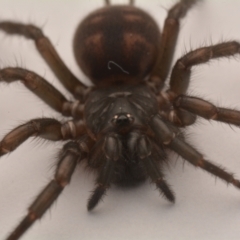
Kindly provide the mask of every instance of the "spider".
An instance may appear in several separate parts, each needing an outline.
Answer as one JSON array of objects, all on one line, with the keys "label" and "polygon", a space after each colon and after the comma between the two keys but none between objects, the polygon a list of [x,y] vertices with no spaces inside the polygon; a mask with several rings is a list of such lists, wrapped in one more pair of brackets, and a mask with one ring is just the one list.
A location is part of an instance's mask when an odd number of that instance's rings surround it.
[{"label": "spider", "polygon": [[[236,41],[226,42],[195,50],[185,55],[177,61],[171,71],[170,66],[178,32],[178,22],[197,1],[191,0],[182,0],[171,8],[163,29],[164,35],[160,36],[155,23],[148,15],[132,6],[120,7],[108,6],[84,20],[78,29],[75,38],[75,53],[77,61],[82,69],[96,86],[89,88],[79,82],[61,62],[56,63],[48,53],[54,51],[51,45],[42,55],[66,88],[76,97],[77,101],[71,102],[39,76],[29,70],[17,68],[5,68],[0,71],[1,80],[6,82],[20,80],[29,88],[54,109],[66,116],[70,116],[74,119],[62,123],[54,119],[34,119],[16,128],[2,139],[0,151],[1,155],[13,150],[30,136],[38,136],[52,141],[72,139],[64,146],[59,158],[55,177],[37,198],[30,208],[29,213],[19,226],[12,232],[8,239],[18,239],[36,220],[42,216],[70,181],[71,175],[79,162],[85,161],[91,169],[95,169],[98,174],[96,181],[96,187],[88,202],[88,210],[93,209],[111,184],[128,185],[135,185],[149,177],[155,184],[165,198],[173,203],[174,195],[161,170],[162,165],[167,161],[165,150],[170,149],[177,153],[195,166],[199,167],[228,182],[239,188],[239,181],[226,171],[204,159],[202,155],[189,144],[184,139],[181,129],[194,123],[197,115],[206,118],[239,125],[240,112],[227,109],[217,108],[207,101],[186,95],[187,86],[190,78],[191,67],[208,61],[212,58],[227,57],[238,53],[239,45]],[[91,35],[92,24],[100,21],[110,14],[111,21],[106,20],[106,30],[113,24],[123,23],[117,18],[125,14],[137,14],[133,18],[129,17],[128,21],[139,21],[141,32],[140,37],[132,30],[126,37],[128,45],[117,49],[116,44],[121,32],[121,25],[111,30],[111,37],[117,35],[112,44],[108,36],[108,46],[102,45],[95,45],[101,36],[97,35]],[[39,40],[43,40],[41,31],[33,26],[27,26],[19,23],[7,22],[0,22],[0,29],[11,34],[17,33]],[[164,83],[170,71],[170,86],[167,90],[163,89]],[[43,53],[42,47],[46,47],[46,44],[39,46],[39,53]],[[103,56],[99,51],[106,47]],[[91,48],[85,47],[81,44],[89,44]],[[93,62],[93,53],[96,58]]]}]

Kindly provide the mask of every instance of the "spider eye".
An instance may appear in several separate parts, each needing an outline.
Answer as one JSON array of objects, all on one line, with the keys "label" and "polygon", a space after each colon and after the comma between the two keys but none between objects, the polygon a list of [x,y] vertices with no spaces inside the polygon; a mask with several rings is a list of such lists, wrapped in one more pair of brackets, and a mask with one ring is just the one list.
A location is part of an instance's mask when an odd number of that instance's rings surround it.
[{"label": "spider eye", "polygon": [[112,124],[117,127],[125,127],[131,125],[134,121],[134,119],[132,115],[127,113],[123,113],[115,115],[112,119]]}]

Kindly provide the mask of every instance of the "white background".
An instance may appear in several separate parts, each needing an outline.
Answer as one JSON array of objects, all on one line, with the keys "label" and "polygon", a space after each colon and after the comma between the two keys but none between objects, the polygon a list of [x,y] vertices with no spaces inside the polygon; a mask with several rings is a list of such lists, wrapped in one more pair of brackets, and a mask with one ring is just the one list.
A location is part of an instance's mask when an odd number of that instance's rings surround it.
[{"label": "white background", "polygon": [[[113,187],[109,190],[107,195],[92,213],[88,213],[86,209],[86,203],[90,193],[94,186],[94,176],[79,168],[75,173],[71,182],[48,213],[39,221],[24,235],[23,240],[61,240],[90,239],[94,240],[123,239],[151,240],[202,239],[232,240],[240,238],[240,191],[220,180],[215,181],[209,174],[186,164],[183,168],[183,160],[172,154],[170,158],[172,163],[170,169],[166,169],[166,176],[176,193],[176,203],[172,205],[160,197],[154,186],[147,183],[137,188],[124,190]],[[13,153],[0,159],[0,240],[6,236],[26,213],[26,209],[45,184],[52,178],[56,161],[56,154],[62,144],[50,143],[37,140],[28,140]],[[15,0],[0,0],[0,19],[11,19],[27,23],[31,22],[39,26],[43,26],[44,32],[52,41],[60,55],[76,75],[80,78],[86,80],[80,72],[74,60],[72,50],[72,38],[78,22],[89,12],[103,5],[103,1],[91,0],[87,1],[79,0],[64,1],[60,0],[45,1]],[[240,0],[205,0],[191,11],[182,22],[181,32],[175,57],[175,60],[188,50],[213,43],[235,39],[240,41]],[[217,105],[240,109],[240,67],[239,56],[228,59],[215,60],[208,64],[202,65],[193,69],[193,74],[189,94],[203,97]],[[240,178],[240,130],[225,124],[201,120],[196,124],[186,130],[188,141],[199,149],[208,159],[225,167],[236,174]],[[12,128],[32,118],[41,117],[53,117],[62,118],[26,89],[19,83],[8,85],[1,83],[0,88],[0,134],[1,138]],[[38,54],[33,43],[20,37],[10,37],[0,33],[0,67],[11,66],[23,66],[44,76],[55,86],[69,97]],[[161,26],[166,15],[166,9],[172,5],[174,1],[153,0],[149,1],[139,0],[136,4],[152,14]]]}]

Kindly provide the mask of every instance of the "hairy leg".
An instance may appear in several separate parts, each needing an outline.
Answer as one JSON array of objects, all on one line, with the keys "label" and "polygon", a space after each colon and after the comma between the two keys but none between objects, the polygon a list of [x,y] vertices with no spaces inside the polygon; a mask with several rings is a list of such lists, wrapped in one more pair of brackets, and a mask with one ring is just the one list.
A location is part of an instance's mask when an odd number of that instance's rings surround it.
[{"label": "hairy leg", "polygon": [[83,114],[83,104],[77,101],[73,102],[68,101],[59,91],[50,84],[43,78],[37,74],[31,71],[21,68],[13,67],[9,67],[0,70],[0,82],[11,83],[17,81],[21,81],[27,88],[41,99],[47,104],[55,110],[66,116],[72,116],[76,118],[81,118]]},{"label": "hairy leg", "polygon": [[85,126],[82,121],[70,121],[62,124],[58,121],[54,119],[48,118],[44,118],[40,119],[34,119],[24,124],[19,126],[14,129],[4,137],[0,143],[0,156],[11,152],[16,149],[16,148],[30,137],[40,137],[49,140],[53,141],[57,141],[69,139],[78,137],[85,133]]},{"label": "hairy leg", "polygon": [[163,122],[159,116],[155,116],[152,121],[151,124],[152,127],[155,132],[155,137],[167,147],[173,150],[187,161],[193,165],[200,168],[229,183],[240,189],[240,182],[238,179],[234,178],[233,174],[230,173],[221,167],[220,167],[213,163],[204,159],[203,155],[196,150],[190,145],[183,140],[178,136],[178,133],[174,133],[169,127],[166,123]]},{"label": "hairy leg", "polygon": [[208,62],[212,59],[224,57],[228,57],[233,56],[240,53],[240,43],[233,41],[229,41],[231,42],[226,42],[210,46],[197,49],[188,53],[178,60],[175,65],[172,72],[170,80],[170,89],[168,93],[170,98],[175,98],[181,94],[185,94],[189,84],[190,80],[191,72],[191,68],[196,65]]},{"label": "hairy leg", "polygon": [[65,64],[59,56],[54,47],[50,41],[43,33],[41,29],[33,25],[29,24],[24,24],[16,22],[6,21],[0,21],[0,30],[1,30],[9,34],[15,34],[23,36],[34,41],[39,52],[44,59],[66,89],[68,90],[75,96],[79,99],[82,100],[84,97],[86,86],[81,83],[72,73]]},{"label": "hairy leg", "polygon": [[174,138],[168,146],[177,153],[181,156],[187,161],[193,165],[200,168],[223,180],[227,183],[229,183],[240,189],[240,181],[234,177],[234,175],[223,168],[211,162],[204,159],[203,155],[196,150],[191,146],[178,138]]},{"label": "hairy leg", "polygon": [[103,166],[102,166],[97,179],[96,180],[96,187],[93,192],[90,198],[89,199],[87,208],[90,211],[95,207],[102,198],[108,188],[109,188],[114,176],[115,167],[116,163],[121,155],[122,155],[122,151],[120,138],[119,136],[114,134],[115,135],[110,135],[105,138],[103,145],[98,146],[103,149],[104,161]]},{"label": "hairy leg", "polygon": [[163,30],[159,49],[160,49],[158,60],[151,74],[149,81],[161,88],[163,85],[170,70],[171,65],[173,56],[175,49],[178,36],[180,27],[180,19],[184,17],[187,13],[190,8],[200,0],[181,0],[173,6],[168,12],[167,18],[165,20],[164,26]]},{"label": "hairy leg", "polygon": [[36,220],[40,219],[56,200],[66,185],[70,183],[71,177],[76,167],[77,163],[85,158],[84,150],[78,142],[70,142],[65,145],[61,154],[59,162],[57,166],[56,172],[53,180],[51,180],[36,198],[34,202],[30,206],[28,209],[28,213],[14,230],[5,240],[18,240],[32,225]]},{"label": "hairy leg", "polygon": [[141,136],[138,140],[136,147],[139,157],[145,168],[147,173],[151,179],[153,183],[155,183],[157,188],[159,189],[161,194],[168,200],[173,203],[175,200],[174,192],[171,189],[169,185],[166,181],[162,172],[159,166],[156,161],[160,159],[153,159],[152,152],[153,154],[152,144],[146,136]]},{"label": "hairy leg", "polygon": [[217,107],[209,102],[199,98],[195,97],[191,97],[182,95],[178,97],[174,103],[174,104],[176,108],[182,108],[192,113],[202,117],[209,120],[214,120],[234,125],[239,127],[240,125],[240,111],[224,108]]}]

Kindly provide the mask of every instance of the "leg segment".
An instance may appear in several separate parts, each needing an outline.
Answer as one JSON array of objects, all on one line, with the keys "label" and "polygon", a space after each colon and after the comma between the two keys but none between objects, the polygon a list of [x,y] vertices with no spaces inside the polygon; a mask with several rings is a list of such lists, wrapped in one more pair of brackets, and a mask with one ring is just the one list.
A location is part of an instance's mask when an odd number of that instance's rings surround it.
[{"label": "leg segment", "polygon": [[155,133],[155,137],[167,147],[168,147],[174,151],[194,166],[199,167],[206,171],[227,182],[232,184],[236,187],[240,189],[240,181],[234,178],[233,174],[232,174],[228,172],[222,168],[217,166],[209,161],[205,160],[203,156],[191,146],[182,140],[175,134],[173,134],[172,130],[157,116],[155,116],[152,121],[151,125]]},{"label": "leg segment", "polygon": [[130,0],[129,4],[132,5],[134,5],[135,0],[134,2],[134,0]]},{"label": "leg segment", "polygon": [[[61,113],[66,116],[78,116],[79,119],[82,115],[82,106],[79,102],[78,104],[70,102],[55,88],[44,79],[35,73],[21,68],[14,68],[8,67],[0,70],[0,82],[5,82],[9,83],[21,80],[26,87],[41,99],[47,104],[55,110]],[[73,105],[74,104],[77,106],[73,107]]]},{"label": "leg segment", "polygon": [[232,124],[239,127],[240,125],[240,111],[233,110],[224,108],[220,108],[215,106],[209,102],[206,101],[199,98],[194,97],[182,96],[181,96],[176,99],[175,104],[176,108],[182,108],[190,112],[209,120],[214,120],[227,123]]},{"label": "leg segment", "polygon": [[173,192],[167,183],[164,179],[164,175],[161,172],[158,165],[157,165],[155,160],[153,160],[151,154],[152,150],[151,148],[151,144],[146,137],[142,136],[138,141],[137,147],[137,151],[141,160],[142,160],[144,166],[147,172],[147,173],[151,179],[156,185],[157,187],[166,199],[172,202],[176,201],[175,200],[174,194]]},{"label": "leg segment", "polygon": [[49,39],[43,34],[42,30],[35,26],[30,24],[23,24],[14,22],[4,21],[0,23],[0,30],[2,30],[9,34],[17,34],[26,37],[27,39],[31,39],[35,41],[36,46],[38,50],[41,55],[64,86],[75,96],[79,99],[84,99],[84,91],[86,88],[71,72],[67,67],[59,56]]},{"label": "leg segment", "polygon": [[6,135],[0,143],[0,156],[6,154],[15,150],[19,145],[25,141],[30,137],[34,136],[35,137],[40,137],[48,140],[57,141],[69,139],[78,137],[85,133],[85,126],[81,120],[76,122],[70,121],[63,124],[54,119],[46,118],[44,119],[35,119],[28,122],[14,129],[8,134]]},{"label": "leg segment", "polygon": [[104,156],[106,160],[101,169],[98,177],[96,183],[96,187],[88,202],[88,206],[87,207],[89,211],[93,209],[98,203],[105,193],[107,189],[108,188],[109,188],[114,176],[114,172],[116,163],[121,155],[122,155],[121,150],[122,152],[121,143],[119,139],[119,136],[116,135],[112,136],[107,136],[102,147],[103,148]]},{"label": "leg segment", "polygon": [[239,43],[235,41],[230,41],[232,42],[227,42],[207,47],[200,48],[196,50],[192,51],[185,55],[177,61],[173,69],[170,80],[170,92],[174,94],[173,95],[177,96],[185,93],[188,87],[191,73],[191,67],[198,64],[205,63],[212,59],[216,58],[234,56],[232,55],[239,54],[240,52],[240,43]]},{"label": "leg segment", "polygon": [[172,108],[174,109],[171,109],[168,116],[168,120],[174,124],[176,126],[181,127],[185,127],[191,125],[196,122],[197,117],[196,115],[190,112],[183,109],[176,108]]},{"label": "leg segment", "polygon": [[67,99],[56,89],[44,79],[38,75],[33,72],[20,68],[6,68],[1,70],[0,71],[0,82],[4,81],[5,82],[9,83],[20,80],[23,82],[26,87],[40,98],[46,103],[54,109],[59,112],[61,112],[63,107],[64,102],[67,102]]},{"label": "leg segment", "polygon": [[155,83],[162,87],[164,83],[169,72],[174,52],[178,36],[180,26],[179,22],[181,18],[185,17],[188,11],[195,3],[199,1],[200,0],[181,0],[173,6],[168,12],[168,15],[165,21],[163,31],[161,38],[160,47],[159,57],[157,62],[151,74],[150,81]]},{"label": "leg segment", "polygon": [[105,0],[105,5],[109,6],[110,4],[110,0]]},{"label": "leg segment", "polygon": [[174,138],[168,146],[177,153],[194,166],[199,167],[208,172],[219,178],[220,178],[228,183],[232,184],[236,187],[240,189],[240,181],[234,178],[233,174],[232,174],[228,172],[222,168],[204,159],[203,156],[192,147],[183,141],[182,141],[178,138]]},{"label": "leg segment", "polygon": [[54,179],[47,185],[37,197],[33,204],[29,207],[28,212],[26,216],[15,229],[5,240],[18,240],[31,226],[36,220],[41,218],[46,211],[50,208],[53,203],[58,197],[64,188],[70,181],[75,168],[78,162],[83,159],[82,152],[78,143],[74,142],[70,142],[65,145],[62,153],[60,159],[59,163],[57,167]]},{"label": "leg segment", "polygon": [[93,193],[89,199],[87,207],[90,212],[98,203],[102,198],[106,192],[106,191],[110,186],[110,182],[111,184],[113,173],[114,175],[115,162],[111,160],[106,160],[105,164],[103,166],[99,175],[97,179],[96,184],[97,185],[93,192]]}]

